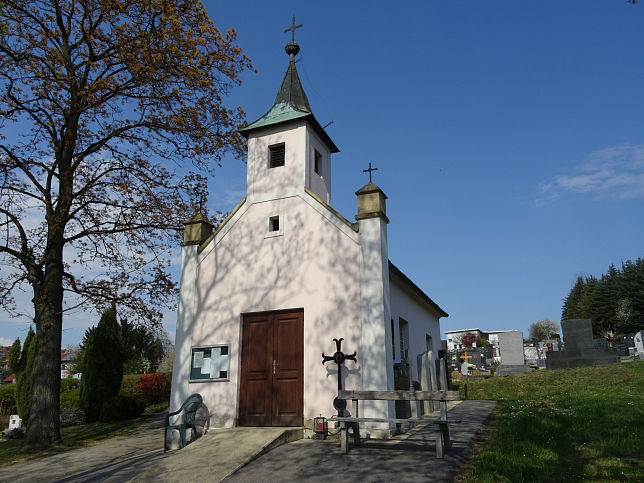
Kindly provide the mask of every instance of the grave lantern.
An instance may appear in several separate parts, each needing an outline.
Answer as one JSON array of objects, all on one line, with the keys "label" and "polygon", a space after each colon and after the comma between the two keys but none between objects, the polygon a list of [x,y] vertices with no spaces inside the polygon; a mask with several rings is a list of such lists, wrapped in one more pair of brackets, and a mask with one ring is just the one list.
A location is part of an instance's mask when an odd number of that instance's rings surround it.
[{"label": "grave lantern", "polygon": [[328,427],[327,422],[325,417],[320,416],[314,418],[314,432],[317,435],[321,435],[321,439],[326,439],[328,432]]}]

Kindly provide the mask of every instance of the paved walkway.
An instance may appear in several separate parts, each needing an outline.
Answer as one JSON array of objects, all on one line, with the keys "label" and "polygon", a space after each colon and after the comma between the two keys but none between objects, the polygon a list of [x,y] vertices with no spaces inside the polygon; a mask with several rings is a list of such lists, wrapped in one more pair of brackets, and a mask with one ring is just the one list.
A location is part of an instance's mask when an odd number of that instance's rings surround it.
[{"label": "paved walkway", "polygon": [[383,482],[397,481],[412,482],[435,482],[452,481],[458,469],[467,460],[473,438],[482,432],[491,415],[496,403],[492,401],[464,401],[449,410],[449,420],[462,420],[459,424],[450,424],[450,434],[453,446],[445,455],[444,459],[436,459],[433,425],[429,424],[415,428],[411,432],[386,441],[378,440],[368,440],[358,447],[350,446],[349,455],[341,454],[338,442],[302,440],[279,447],[252,462],[224,481],[229,482],[253,482],[266,481],[293,482],[297,481],[316,482],[342,481]]},{"label": "paved walkway", "polygon": [[389,481],[394,477],[400,481],[451,481],[457,469],[466,459],[472,438],[483,429],[496,404],[491,401],[464,401],[449,410],[450,419],[462,422],[451,426],[453,447],[443,460],[436,460],[432,429],[423,426],[389,441],[367,441],[360,447],[352,448],[347,456],[340,453],[339,442],[303,440],[282,444],[298,437],[298,430],[283,428],[245,428],[215,429],[182,450],[163,453],[163,415],[148,418],[132,435],[115,438],[92,446],[5,467],[0,467],[0,481],[25,482],[85,482],[90,481],[113,482],[133,481],[137,482],[236,481],[327,481],[332,478],[348,481]]},{"label": "paved walkway", "polygon": [[159,452],[163,454],[163,436],[164,414],[156,414],[147,418],[132,434],[111,439],[90,446],[7,466],[0,467],[0,481],[23,482],[49,482],[63,479],[71,475],[101,467],[106,467]]}]

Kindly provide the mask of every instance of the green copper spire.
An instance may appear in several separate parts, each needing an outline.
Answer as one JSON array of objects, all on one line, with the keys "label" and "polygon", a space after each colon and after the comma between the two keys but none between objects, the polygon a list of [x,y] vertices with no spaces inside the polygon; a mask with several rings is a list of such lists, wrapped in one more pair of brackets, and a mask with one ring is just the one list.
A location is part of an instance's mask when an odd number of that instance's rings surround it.
[{"label": "green copper spire", "polygon": [[253,130],[300,119],[306,119],[311,123],[313,128],[331,148],[331,152],[338,152],[338,149],[314,117],[307,97],[301,84],[295,63],[295,56],[300,52],[300,47],[294,40],[295,29],[303,25],[296,25],[293,17],[293,25],[284,31],[292,31],[292,40],[286,44],[285,50],[289,57],[289,63],[280,87],[277,93],[273,106],[261,117],[240,130],[241,134],[247,137]]},{"label": "green copper spire", "polygon": [[292,41],[286,45],[285,49],[289,56],[289,64],[280,88],[275,99],[273,107],[284,104],[296,111],[301,112],[311,113],[312,111],[305,93],[301,84],[295,64],[295,56],[300,50],[299,46],[296,42]]}]

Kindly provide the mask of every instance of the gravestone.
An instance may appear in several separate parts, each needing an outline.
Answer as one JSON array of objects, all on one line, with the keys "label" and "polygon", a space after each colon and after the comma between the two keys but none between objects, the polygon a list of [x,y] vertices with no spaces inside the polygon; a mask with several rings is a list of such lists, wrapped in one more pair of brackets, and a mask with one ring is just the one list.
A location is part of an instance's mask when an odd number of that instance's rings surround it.
[{"label": "gravestone", "polygon": [[644,330],[636,333],[635,332],[634,338],[635,356],[639,358],[644,358]]},{"label": "gravestone", "polygon": [[8,428],[11,430],[16,429],[20,429],[21,427],[22,422],[21,418],[17,415],[10,415]]},{"label": "gravestone", "polygon": [[[434,391],[438,389],[436,374],[433,357],[433,351],[425,351],[417,356],[417,363],[418,379],[421,386],[421,390],[426,391]],[[416,405],[422,407],[422,415],[426,415],[430,413],[434,412],[434,401],[424,401]]]},{"label": "gravestone", "polygon": [[564,350],[556,352],[546,352],[546,369],[558,369],[619,362],[619,356],[614,352],[602,347],[593,337],[592,328],[592,321],[589,319],[570,319],[561,321],[564,343]]},{"label": "gravestone", "polygon": [[532,346],[525,346],[524,349],[524,355],[526,362],[529,366],[534,366],[538,365],[539,356],[539,352],[538,347]]},{"label": "gravestone", "polygon": [[569,319],[561,322],[564,341],[566,351],[574,351],[579,350],[583,351],[594,348],[594,342],[592,330],[592,321],[589,319]]},{"label": "gravestone", "polygon": [[497,369],[496,374],[500,376],[512,374],[523,373],[530,371],[530,367],[525,364],[525,360],[523,344],[523,335],[521,331],[512,330],[498,333],[498,345],[499,355],[501,359],[501,366]]}]

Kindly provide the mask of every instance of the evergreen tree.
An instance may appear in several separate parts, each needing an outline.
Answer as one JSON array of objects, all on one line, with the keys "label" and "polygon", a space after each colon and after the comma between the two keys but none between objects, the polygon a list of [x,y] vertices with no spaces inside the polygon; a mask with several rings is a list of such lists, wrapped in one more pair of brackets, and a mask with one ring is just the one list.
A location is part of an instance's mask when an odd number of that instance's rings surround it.
[{"label": "evergreen tree", "polygon": [[85,334],[82,367],[83,373],[80,386],[80,404],[89,420],[95,420],[99,418],[102,403],[118,393],[121,385],[123,374],[123,351],[120,326],[117,321],[116,308],[113,306],[104,312],[97,326],[88,330]]},{"label": "evergreen tree", "polygon": [[158,366],[164,355],[164,349],[162,339],[151,329],[143,326],[131,324],[125,319],[121,319],[121,329],[123,344],[126,373],[142,373],[146,370],[152,372],[156,371]]},{"label": "evergreen tree", "polygon": [[562,310],[562,319],[587,318],[592,320],[594,334],[598,336],[605,336],[609,333],[625,333],[634,332],[644,328],[644,259],[638,259],[634,262],[628,261],[622,263],[621,271],[612,264],[606,273],[599,279],[592,276],[578,278],[564,302]]},{"label": "evergreen tree", "polygon": [[20,418],[24,421],[28,421],[31,405],[32,375],[33,365],[35,353],[36,335],[31,327],[25,339],[22,349],[16,380],[16,404]]},{"label": "evergreen tree", "polygon": [[583,295],[585,282],[583,276],[578,276],[576,281],[574,285],[568,295],[564,300],[562,311],[562,320],[578,318],[577,315],[577,307]]},{"label": "evergreen tree", "polygon": [[21,345],[20,340],[21,339],[17,338],[12,345],[9,353],[8,358],[7,364],[10,371],[15,374],[18,372],[20,364],[21,352]]},{"label": "evergreen tree", "polygon": [[624,332],[634,332],[644,328],[644,259],[638,259],[634,262],[628,261],[622,264],[622,269],[624,280],[624,288],[626,295],[630,302],[630,307],[632,311],[632,316],[630,320],[630,324],[621,331]]}]

